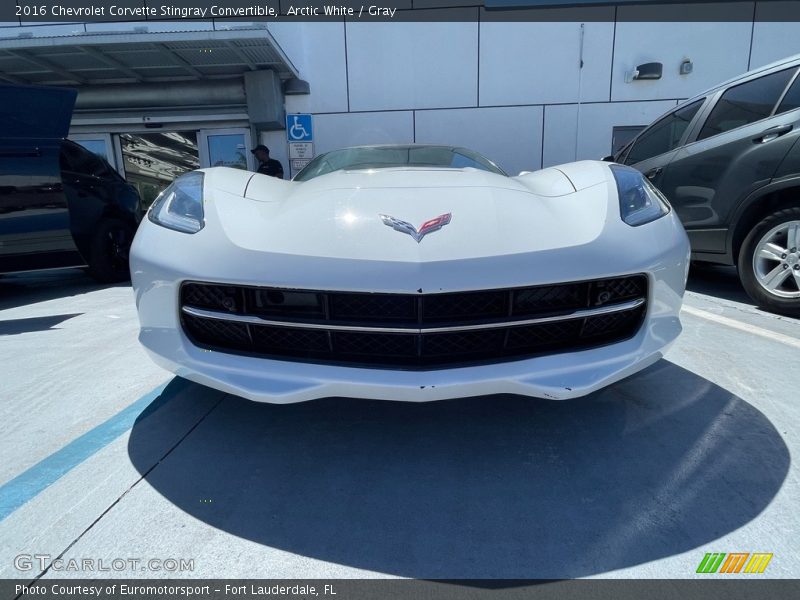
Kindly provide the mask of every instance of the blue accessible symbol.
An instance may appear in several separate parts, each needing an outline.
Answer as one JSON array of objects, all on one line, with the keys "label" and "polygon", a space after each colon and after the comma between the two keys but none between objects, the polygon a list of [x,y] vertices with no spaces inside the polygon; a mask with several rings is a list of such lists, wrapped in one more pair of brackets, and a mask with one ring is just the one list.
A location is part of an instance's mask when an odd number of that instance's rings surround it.
[{"label": "blue accessible symbol", "polygon": [[286,116],[286,122],[287,138],[289,142],[308,142],[313,141],[312,122],[312,118],[311,114],[294,114]]}]

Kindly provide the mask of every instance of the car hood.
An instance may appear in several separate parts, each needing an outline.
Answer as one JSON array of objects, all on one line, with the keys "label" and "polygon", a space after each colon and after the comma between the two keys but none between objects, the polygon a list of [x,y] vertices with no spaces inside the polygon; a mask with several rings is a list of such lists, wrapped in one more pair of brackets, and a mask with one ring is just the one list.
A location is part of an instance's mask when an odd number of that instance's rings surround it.
[{"label": "car hood", "polygon": [[[590,176],[577,172],[572,178],[559,169],[549,169],[515,179],[469,169],[387,169],[371,172],[336,172],[305,182],[290,182],[214,169],[209,170],[206,185],[206,221],[220,227],[231,243],[248,250],[299,255],[387,261],[426,262],[501,255],[588,245],[602,234],[609,210],[609,189],[604,172],[591,165]],[[449,223],[418,240],[392,226],[392,219],[408,223],[418,230],[424,222],[449,213]]]}]

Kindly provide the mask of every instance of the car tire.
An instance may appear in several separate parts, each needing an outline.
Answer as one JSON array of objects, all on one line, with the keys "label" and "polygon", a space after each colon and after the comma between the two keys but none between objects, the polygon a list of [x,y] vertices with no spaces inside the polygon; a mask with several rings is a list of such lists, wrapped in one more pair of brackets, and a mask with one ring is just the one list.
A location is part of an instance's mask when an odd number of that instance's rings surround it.
[{"label": "car tire", "polygon": [[748,295],[760,306],[773,312],[791,316],[800,316],[800,207],[793,207],[774,212],[755,225],[744,240],[738,258],[738,267],[740,279]]},{"label": "car tire", "polygon": [[130,248],[135,231],[131,225],[122,220],[115,218],[101,220],[91,241],[88,273],[97,280],[104,283],[110,283],[126,281],[130,279],[130,274],[128,262]]}]

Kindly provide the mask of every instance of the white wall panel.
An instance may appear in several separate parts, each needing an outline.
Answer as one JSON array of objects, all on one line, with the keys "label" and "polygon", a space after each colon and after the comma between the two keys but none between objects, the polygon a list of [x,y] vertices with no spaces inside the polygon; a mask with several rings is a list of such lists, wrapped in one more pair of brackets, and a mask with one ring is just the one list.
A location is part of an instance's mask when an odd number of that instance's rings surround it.
[{"label": "white wall panel", "polygon": [[611,150],[613,126],[621,126],[648,125],[661,115],[677,105],[676,101],[657,101],[653,102],[630,102],[581,105],[579,118],[577,105],[546,106],[544,116],[544,150],[543,163],[545,167],[584,159],[599,159],[609,154]]},{"label": "white wall panel", "polygon": [[[580,95],[581,101],[608,101],[614,22],[586,22],[584,26],[583,54],[584,68],[579,70],[580,44],[580,22],[482,22],[480,45],[480,106],[575,102]],[[591,15],[613,15],[613,9],[597,9],[584,14],[586,18]]]},{"label": "white wall panel", "polygon": [[800,54],[800,9],[800,2],[795,1],[778,3],[770,2],[759,2],[756,11],[756,22],[753,31],[753,45],[750,64],[750,68],[756,68],[794,54]]},{"label": "white wall panel", "polygon": [[318,115],[314,117],[315,154],[319,154],[330,150],[357,145],[395,143],[409,143],[413,141],[413,113],[408,111],[398,111],[396,112],[356,113]]},{"label": "white wall panel", "polygon": [[[350,110],[380,110],[475,106],[477,102],[477,79],[478,25],[474,18],[472,22],[371,22],[347,24],[347,55],[349,78]],[[467,9],[472,14],[476,14],[476,9]]]},{"label": "white wall panel", "polygon": [[348,111],[347,98],[347,82],[345,60],[344,24],[332,22],[286,22],[269,23],[269,30],[284,52],[298,70],[301,78],[309,82],[311,89],[311,95],[286,96],[286,107],[288,112],[344,112]]},{"label": "white wall panel", "polygon": [[542,106],[527,107],[485,108],[471,109],[416,111],[416,142],[423,143],[450,144],[470,148],[485,155],[511,174],[515,175],[523,170],[537,170],[541,164],[542,121]]},{"label": "white wall panel", "polygon": [[[748,70],[752,24],[753,3],[748,2],[698,5],[672,5],[661,8],[660,17],[667,20],[671,17],[691,20],[693,15],[708,17],[711,13],[719,16],[720,22],[637,22],[637,18],[648,19],[654,13],[643,7],[621,7],[618,13],[612,77],[612,100],[642,100],[690,97]],[[624,83],[625,73],[633,70],[635,66],[649,62],[663,62],[663,76],[661,80]],[[694,63],[693,72],[687,75],[679,75],[679,66],[684,59],[690,59]],[[726,20],[735,18],[743,20]]]}]

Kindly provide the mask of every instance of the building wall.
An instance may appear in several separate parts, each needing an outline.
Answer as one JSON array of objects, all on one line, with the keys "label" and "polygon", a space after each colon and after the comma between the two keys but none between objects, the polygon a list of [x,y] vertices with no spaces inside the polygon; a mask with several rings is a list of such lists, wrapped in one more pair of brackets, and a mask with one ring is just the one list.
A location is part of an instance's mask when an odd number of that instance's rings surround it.
[{"label": "building wall", "polygon": [[[287,112],[315,112],[316,153],[351,144],[412,141],[463,144],[484,153],[512,174],[578,159],[602,157],[610,152],[613,126],[646,125],[684,99],[753,68],[800,52],[800,21],[787,21],[786,14],[800,15],[800,2],[737,2],[705,5],[664,5],[661,22],[637,22],[642,7],[560,9],[559,22],[495,22],[483,11],[479,22],[411,23],[303,23],[303,48],[290,56],[312,88],[310,97],[286,97]],[[665,70],[661,80],[625,83],[625,74],[640,63],[662,61]],[[297,37],[298,24],[284,23],[269,28],[278,41]],[[680,76],[679,64],[686,59],[693,61],[693,73]],[[582,43],[584,68],[579,68]],[[694,15],[704,20],[685,22]],[[717,13],[718,21],[707,19]]]},{"label": "building wall", "polygon": [[[556,20],[503,22],[493,13],[474,7],[434,10],[437,22],[350,23],[270,22],[267,28],[311,87],[310,96],[286,96],[285,111],[314,113],[316,153],[348,145],[372,143],[411,142],[451,143],[468,146],[486,154],[512,173],[584,158],[600,158],[610,152],[613,126],[646,125],[685,98],[746,71],[800,51],[800,2],[731,2],[719,4],[663,5],[659,22],[647,21],[643,8],[635,6],[553,10]],[[3,37],[9,30],[35,36],[70,35],[100,31],[130,31],[141,23],[114,23],[33,25],[1,23]],[[662,80],[625,83],[625,74],[640,63],[662,61],[665,70]],[[285,132],[262,134],[274,157],[287,164]],[[180,22],[180,29],[242,27],[244,23]],[[176,23],[146,23],[150,31],[176,29]],[[680,76],[678,67],[685,58],[693,61],[693,73]],[[453,0],[424,0],[424,6],[442,6]]]}]

